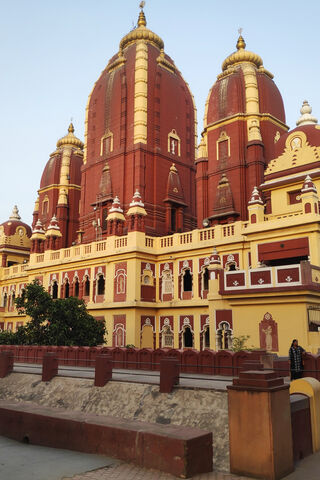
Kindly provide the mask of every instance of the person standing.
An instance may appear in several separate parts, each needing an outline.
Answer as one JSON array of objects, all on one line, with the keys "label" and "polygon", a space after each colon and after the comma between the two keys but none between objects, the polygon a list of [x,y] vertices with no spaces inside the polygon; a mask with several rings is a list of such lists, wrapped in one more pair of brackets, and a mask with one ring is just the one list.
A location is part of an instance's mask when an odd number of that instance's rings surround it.
[{"label": "person standing", "polygon": [[302,378],[303,374],[303,356],[306,352],[305,351],[302,347],[298,345],[298,340],[294,339],[289,350],[290,366],[291,377],[291,381],[297,379]]}]

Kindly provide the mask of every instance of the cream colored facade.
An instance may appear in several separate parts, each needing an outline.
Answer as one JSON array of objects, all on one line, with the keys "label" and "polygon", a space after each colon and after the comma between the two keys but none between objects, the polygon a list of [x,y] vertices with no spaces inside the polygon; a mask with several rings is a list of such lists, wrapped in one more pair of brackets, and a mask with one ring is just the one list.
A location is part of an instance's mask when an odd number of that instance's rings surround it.
[{"label": "cream colored facade", "polygon": [[[320,309],[320,272],[317,268],[320,264],[320,235],[319,213],[311,212],[307,214],[303,212],[303,202],[293,206],[286,203],[287,187],[280,187],[272,191],[273,215],[264,215],[257,223],[240,222],[163,237],[148,237],[142,232],[133,232],[121,237],[111,236],[102,241],[39,254],[31,254],[29,262],[0,269],[0,281],[1,303],[0,321],[4,323],[3,328],[15,330],[17,323],[27,319],[18,316],[12,304],[12,291],[17,296],[22,285],[38,277],[48,290],[53,273],[58,284],[59,296],[63,295],[64,272],[76,272],[85,268],[90,282],[90,295],[86,304],[91,314],[105,320],[108,333],[105,340],[107,345],[116,345],[115,334],[118,316],[125,316],[125,344],[133,344],[137,347],[162,347],[163,342],[160,319],[173,317],[173,324],[170,329],[174,339],[173,347],[184,347],[184,319],[193,319],[190,326],[193,337],[193,347],[197,349],[208,348],[216,349],[228,346],[218,341],[217,311],[232,310],[231,336],[249,335],[248,346],[261,347],[261,333],[258,326],[268,312],[277,325],[278,349],[270,348],[281,355],[286,355],[292,338],[296,337],[307,350],[316,353],[320,344],[320,333],[308,329],[308,308]],[[309,259],[303,263],[310,265],[310,281],[305,278],[300,264],[295,265],[300,277],[284,286],[277,279],[277,272],[293,266],[262,266],[258,259],[258,245],[272,242],[293,240],[308,237],[310,252]],[[155,301],[147,301],[141,297],[143,284],[142,263],[154,265],[154,272],[150,273],[151,281],[155,286]],[[165,301],[161,296],[163,278],[160,274],[160,265],[172,264],[173,294],[171,300]],[[120,263],[126,265],[126,274],[125,300],[115,298],[115,268]],[[186,260],[191,267],[192,283],[190,298],[183,299],[184,281],[180,266]],[[251,286],[249,276],[254,272],[265,272],[271,273],[271,282],[266,286],[261,285]],[[243,274],[245,279],[242,289],[225,287],[227,276]],[[104,269],[105,289],[103,297],[97,295],[96,271],[99,267]],[[203,258],[209,273],[207,298],[203,298],[203,270],[198,262]],[[209,326],[210,343],[206,342],[201,334]],[[259,205],[249,205],[249,213],[259,209]],[[222,264],[215,262],[215,248]],[[141,317],[155,320],[143,324]],[[236,261],[224,262],[225,257]],[[205,315],[208,319],[200,324]],[[320,177],[314,184],[320,183]],[[74,277],[68,280],[73,283]]]}]

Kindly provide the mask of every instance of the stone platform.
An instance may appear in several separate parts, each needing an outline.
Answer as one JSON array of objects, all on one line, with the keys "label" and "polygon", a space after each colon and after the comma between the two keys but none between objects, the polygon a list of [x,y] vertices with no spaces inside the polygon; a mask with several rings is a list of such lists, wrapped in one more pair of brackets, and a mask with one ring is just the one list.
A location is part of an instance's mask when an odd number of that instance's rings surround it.
[{"label": "stone platform", "polygon": [[212,471],[212,433],[198,429],[181,426],[152,424],[144,422],[126,420],[114,417],[51,409],[47,407],[39,407],[35,410],[34,406],[26,403],[17,403],[0,401],[0,434],[13,439],[44,446],[54,447],[110,456],[147,468],[153,468],[183,478],[187,478],[193,475]]}]

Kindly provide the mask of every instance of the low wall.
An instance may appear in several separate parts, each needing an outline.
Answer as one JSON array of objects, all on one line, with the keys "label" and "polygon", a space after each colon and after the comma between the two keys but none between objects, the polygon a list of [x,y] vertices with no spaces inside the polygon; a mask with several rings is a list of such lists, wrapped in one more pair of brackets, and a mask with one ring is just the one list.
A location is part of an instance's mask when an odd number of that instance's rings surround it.
[{"label": "low wall", "polygon": [[[166,356],[178,358],[181,373],[193,373],[230,376],[237,376],[244,362],[250,360],[259,360],[261,356],[265,354],[265,351],[259,350],[248,352],[246,351],[234,352],[223,350],[217,352],[207,349],[203,351],[199,351],[192,349],[186,349],[182,350],[174,349],[147,349],[125,348],[99,347],[71,347],[39,346],[20,346],[0,345],[0,351],[4,350],[13,352],[15,362],[30,363],[42,363],[43,355],[47,352],[52,352],[57,354],[59,361],[59,365],[95,367],[95,359],[98,354],[112,354],[113,368],[152,370],[160,371],[160,359]],[[280,376],[285,376],[289,375],[288,362],[281,361],[276,367]]]},{"label": "low wall", "polygon": [[38,405],[46,406],[51,408],[106,415],[124,419],[142,421],[156,424],[189,426],[213,432],[213,470],[229,471],[229,440],[228,417],[228,400],[226,391],[183,388],[176,387],[171,394],[159,394],[159,386],[111,381],[103,387],[93,387],[92,380],[56,377],[49,382],[42,382],[38,375],[13,373],[4,378],[0,379],[0,400],[19,402],[29,402],[36,409]]}]

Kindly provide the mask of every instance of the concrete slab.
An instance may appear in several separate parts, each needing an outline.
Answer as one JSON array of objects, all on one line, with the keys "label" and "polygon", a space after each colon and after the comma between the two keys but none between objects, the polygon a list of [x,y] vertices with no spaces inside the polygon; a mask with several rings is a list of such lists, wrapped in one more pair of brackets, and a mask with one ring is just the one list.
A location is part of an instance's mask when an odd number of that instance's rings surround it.
[{"label": "concrete slab", "polygon": [[68,477],[85,472],[119,464],[117,460],[102,456],[71,451],[44,447],[22,443],[0,436],[0,480],[59,480],[64,477]]}]

